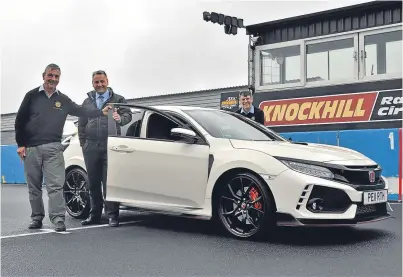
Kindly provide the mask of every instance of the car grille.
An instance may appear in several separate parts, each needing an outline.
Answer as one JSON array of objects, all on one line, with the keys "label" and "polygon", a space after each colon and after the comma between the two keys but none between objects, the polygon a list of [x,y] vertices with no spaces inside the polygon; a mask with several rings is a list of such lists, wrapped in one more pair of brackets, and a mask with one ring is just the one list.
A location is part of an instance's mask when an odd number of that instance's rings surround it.
[{"label": "car grille", "polygon": [[382,204],[365,205],[359,204],[357,207],[356,214],[356,218],[365,218],[375,216],[380,216],[387,215],[387,212],[386,203],[380,203]]},{"label": "car grille", "polygon": [[[381,177],[382,169],[376,165],[374,166],[345,166],[338,168],[329,168],[333,173],[337,181],[345,183],[353,187],[357,190],[361,191],[366,190],[382,189],[385,187],[385,183]],[[375,177],[375,181],[370,183],[370,171],[374,171]]]}]

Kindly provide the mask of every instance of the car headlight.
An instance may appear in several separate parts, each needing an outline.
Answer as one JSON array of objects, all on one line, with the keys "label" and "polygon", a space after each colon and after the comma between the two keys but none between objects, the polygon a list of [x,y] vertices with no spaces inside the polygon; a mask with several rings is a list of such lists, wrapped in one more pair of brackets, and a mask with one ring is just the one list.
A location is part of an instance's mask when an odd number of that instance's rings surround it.
[{"label": "car headlight", "polygon": [[335,177],[333,173],[328,169],[324,167],[298,162],[285,160],[281,160],[283,163],[293,170],[304,174],[311,175],[317,177],[329,179],[333,179]]}]

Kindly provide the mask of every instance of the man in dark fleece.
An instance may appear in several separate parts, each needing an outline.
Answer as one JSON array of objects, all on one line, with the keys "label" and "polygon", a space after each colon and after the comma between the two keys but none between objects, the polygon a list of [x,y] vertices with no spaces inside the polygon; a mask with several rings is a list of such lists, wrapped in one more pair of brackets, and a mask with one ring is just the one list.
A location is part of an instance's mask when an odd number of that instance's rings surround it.
[{"label": "man in dark fleece", "polygon": [[[97,224],[101,222],[102,208],[106,194],[107,166],[107,149],[108,127],[108,117],[100,116],[101,117],[88,119],[84,117],[79,118],[78,128],[80,143],[83,153],[89,180],[89,187],[91,207],[89,217],[81,223],[84,225]],[[124,97],[114,92],[112,88],[108,86],[108,79],[105,71],[100,70],[93,73],[92,77],[93,91],[87,93],[88,97],[84,101],[82,105],[85,107],[90,106],[102,109],[109,103],[127,103]],[[115,120],[118,133],[120,133],[121,127],[131,122],[132,118],[131,110],[127,108],[122,107],[113,112],[113,119]],[[109,219],[109,226],[114,227],[119,226],[119,203],[105,201],[105,213]]]}]

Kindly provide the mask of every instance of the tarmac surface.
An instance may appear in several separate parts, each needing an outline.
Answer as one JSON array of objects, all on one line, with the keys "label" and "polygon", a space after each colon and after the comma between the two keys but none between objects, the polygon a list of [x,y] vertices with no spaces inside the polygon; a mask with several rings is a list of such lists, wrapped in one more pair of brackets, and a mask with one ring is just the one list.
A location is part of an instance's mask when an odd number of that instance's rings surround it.
[{"label": "tarmac surface", "polygon": [[[350,276],[402,276],[402,209],[400,203],[392,203],[394,218],[354,228],[336,228],[332,229],[310,228],[281,228],[275,237],[263,242],[242,241],[218,234],[207,221],[121,211],[121,220],[125,222],[120,228],[111,228],[105,224],[97,226],[82,227],[79,221],[67,216],[66,223],[68,230],[64,233],[54,233],[47,216],[42,230],[31,231],[27,229],[30,213],[27,190],[25,186],[9,185],[2,185],[1,208],[2,221],[1,228],[1,276],[242,276],[319,276],[323,277]],[[47,197],[45,189],[44,200],[47,212]]]}]

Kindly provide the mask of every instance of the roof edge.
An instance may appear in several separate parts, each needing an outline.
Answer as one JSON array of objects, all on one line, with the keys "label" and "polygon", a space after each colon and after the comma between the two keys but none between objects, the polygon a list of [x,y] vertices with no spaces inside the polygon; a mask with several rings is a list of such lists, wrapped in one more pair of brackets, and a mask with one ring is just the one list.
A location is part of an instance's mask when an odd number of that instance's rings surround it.
[{"label": "roof edge", "polygon": [[300,20],[309,20],[314,18],[332,15],[344,12],[352,12],[355,10],[368,9],[372,9],[376,7],[388,5],[395,5],[402,2],[396,1],[380,1],[374,0],[376,1],[370,1],[353,5],[345,6],[337,8],[324,10],[317,12],[290,17],[271,21],[254,24],[246,26],[246,30],[248,34],[256,33],[260,29],[266,27],[277,27],[280,25],[291,24]]},{"label": "roof edge", "polygon": [[240,85],[236,86],[224,87],[219,88],[207,89],[203,90],[189,91],[174,93],[161,94],[157,95],[140,97],[127,99],[127,101],[130,101],[144,99],[161,97],[170,96],[181,95],[190,94],[194,94],[206,92],[218,91],[223,90],[240,89],[244,89],[248,88],[248,85]]},{"label": "roof edge", "polygon": [[[191,91],[181,92],[175,93],[161,94],[157,95],[140,97],[136,98],[130,98],[126,99],[126,101],[130,101],[141,100],[145,99],[161,97],[165,96],[182,95],[189,94],[193,94],[207,92],[223,90],[240,89],[244,89],[248,88],[248,85],[240,85],[236,86],[225,87],[210,89]],[[1,114],[1,116],[5,116],[16,115],[17,113],[18,112],[15,112],[11,113],[7,113]]]}]

